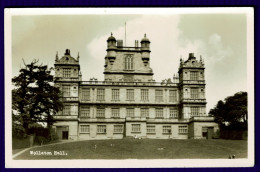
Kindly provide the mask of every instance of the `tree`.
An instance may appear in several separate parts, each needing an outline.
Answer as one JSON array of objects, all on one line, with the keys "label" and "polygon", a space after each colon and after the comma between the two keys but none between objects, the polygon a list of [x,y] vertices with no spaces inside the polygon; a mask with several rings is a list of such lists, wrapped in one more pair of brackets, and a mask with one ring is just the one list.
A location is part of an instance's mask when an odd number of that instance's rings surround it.
[{"label": "tree", "polygon": [[230,128],[242,130],[247,130],[248,120],[247,101],[247,92],[239,92],[231,96],[227,97],[224,102],[220,100],[214,108],[210,110],[209,114],[213,115],[215,118],[216,122],[220,124],[220,126],[229,126]]},{"label": "tree", "polygon": [[53,122],[53,115],[62,109],[62,103],[60,100],[61,94],[58,88],[53,85],[54,78],[51,74],[52,68],[48,69],[47,65],[38,65],[38,61],[34,60],[29,64],[24,63],[24,67],[20,69],[20,74],[12,79],[12,81],[15,87],[12,91],[12,97],[13,129],[19,129],[19,131],[25,130],[23,131],[28,134],[30,126],[35,124],[39,122],[43,122],[47,124],[49,129]]}]

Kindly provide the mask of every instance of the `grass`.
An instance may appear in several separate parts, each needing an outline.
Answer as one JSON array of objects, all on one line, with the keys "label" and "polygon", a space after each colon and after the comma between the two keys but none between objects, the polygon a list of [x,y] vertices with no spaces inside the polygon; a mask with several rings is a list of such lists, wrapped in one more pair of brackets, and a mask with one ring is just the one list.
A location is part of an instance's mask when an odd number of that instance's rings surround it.
[{"label": "grass", "polygon": [[[243,140],[177,140],[143,139],[141,140],[137,139],[133,139],[125,138],[127,139],[113,140],[93,140],[73,142],[53,145],[49,145],[42,147],[37,147],[23,153],[14,159],[211,159],[228,158],[229,155],[236,155],[236,158],[247,158],[247,141]],[[59,151],[63,151],[68,154],[63,156],[59,155],[30,155],[30,151],[43,151],[50,152]]]},{"label": "grass", "polygon": [[[13,155],[21,151],[22,150],[26,149],[24,148],[29,148],[30,146],[29,138],[20,139],[16,138],[12,138],[12,153]],[[55,141],[44,142],[43,145],[51,144],[53,143],[57,143],[61,141],[58,140],[53,140]],[[39,143],[34,143],[35,146],[40,145]]]}]

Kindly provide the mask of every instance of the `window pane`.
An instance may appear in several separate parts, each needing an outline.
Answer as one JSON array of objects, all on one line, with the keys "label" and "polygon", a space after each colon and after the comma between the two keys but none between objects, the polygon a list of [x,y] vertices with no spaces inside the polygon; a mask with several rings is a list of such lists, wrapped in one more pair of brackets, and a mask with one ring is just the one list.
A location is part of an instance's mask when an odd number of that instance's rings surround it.
[{"label": "window pane", "polygon": [[191,98],[194,99],[198,99],[198,88],[191,88]]},{"label": "window pane", "polygon": [[71,107],[70,105],[65,105],[63,109],[63,115],[70,115],[70,111]]},{"label": "window pane", "polygon": [[178,118],[178,109],[176,108],[170,108],[170,118]]},{"label": "window pane", "polygon": [[62,86],[63,97],[70,97],[70,86]]},{"label": "window pane", "polygon": [[127,100],[134,100],[134,89],[127,89]]},{"label": "window pane", "polygon": [[190,80],[198,80],[198,72],[194,71],[191,71],[190,74]]},{"label": "window pane", "polygon": [[188,132],[188,126],[178,126],[179,132],[181,134],[187,134]]},{"label": "window pane", "polygon": [[90,99],[90,89],[89,88],[85,88],[83,89],[82,90],[82,100],[89,101]]},{"label": "window pane", "polygon": [[134,108],[127,108],[126,111],[127,115],[126,113],[127,117],[134,117],[135,113],[134,115]]},{"label": "window pane", "polygon": [[106,125],[98,125],[97,128],[97,133],[106,133]]},{"label": "window pane", "polygon": [[125,70],[133,70],[133,56],[131,55],[127,55],[125,58]]},{"label": "window pane", "polygon": [[67,78],[70,77],[71,77],[71,69],[70,68],[67,68],[63,69],[63,77]]},{"label": "window pane", "polygon": [[195,116],[199,116],[199,107],[191,107],[191,117]]},{"label": "window pane", "polygon": [[97,88],[97,100],[100,101],[104,101],[105,97],[105,89],[103,89],[99,88],[98,90]]},{"label": "window pane", "polygon": [[85,106],[83,106],[82,105],[81,110],[80,116],[83,117],[90,117],[90,108]]},{"label": "window pane", "polygon": [[97,113],[96,117],[101,118],[105,118],[105,109],[103,108],[99,108],[97,109]]},{"label": "window pane", "polygon": [[170,134],[171,132],[171,126],[163,126],[163,133],[166,134]]},{"label": "window pane", "polygon": [[112,108],[112,117],[120,117],[120,109],[118,108]]},{"label": "window pane", "polygon": [[162,102],[163,100],[163,90],[155,90],[155,100],[158,102]]},{"label": "window pane", "polygon": [[141,117],[144,117],[149,118],[149,109],[147,108],[141,108]]},{"label": "window pane", "polygon": [[147,133],[155,133],[155,126],[153,125],[147,125]]},{"label": "window pane", "polygon": [[119,93],[119,89],[112,89],[112,100],[118,101],[120,96]]},{"label": "window pane", "polygon": [[177,100],[177,90],[170,90],[169,93],[169,101],[172,102],[176,102]]},{"label": "window pane", "polygon": [[80,125],[80,133],[89,133],[90,132],[90,128],[89,125]]},{"label": "window pane", "polygon": [[114,133],[123,133],[123,125],[114,125]]},{"label": "window pane", "polygon": [[148,89],[141,89],[141,101],[148,101],[149,100],[148,97]]},{"label": "window pane", "polygon": [[155,109],[156,113],[156,118],[163,118],[163,108],[157,108]]},{"label": "window pane", "polygon": [[140,126],[140,124],[132,124],[132,132],[140,132],[141,131]]}]

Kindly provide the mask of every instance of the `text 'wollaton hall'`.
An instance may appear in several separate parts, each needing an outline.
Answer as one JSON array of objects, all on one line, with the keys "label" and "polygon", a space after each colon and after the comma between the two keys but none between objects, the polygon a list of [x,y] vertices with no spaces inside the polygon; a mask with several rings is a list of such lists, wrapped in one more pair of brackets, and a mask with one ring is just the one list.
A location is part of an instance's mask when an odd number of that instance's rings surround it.
[{"label": "text 'wollaton hall'", "polygon": [[75,58],[71,56],[69,48],[66,50],[64,55],[61,59],[56,55],[55,66],[55,85],[61,89],[63,94],[63,110],[54,116],[55,122],[53,126],[60,140],[61,139],[118,139],[126,137],[169,139],[179,139],[214,138],[218,129],[218,125],[214,122],[214,118],[207,115],[206,110],[204,63],[202,59],[198,60],[191,52],[186,61],[180,60],[178,75],[174,75],[173,80],[169,79],[162,82],[156,82],[153,79],[153,71],[150,66],[150,41],[145,35],[141,42],[135,41],[135,47],[129,47],[123,46],[123,40],[116,40],[112,33],[107,42],[107,54],[105,58],[104,75],[104,81],[98,81],[94,78],[89,81],[83,81],[80,70],[79,57]]}]

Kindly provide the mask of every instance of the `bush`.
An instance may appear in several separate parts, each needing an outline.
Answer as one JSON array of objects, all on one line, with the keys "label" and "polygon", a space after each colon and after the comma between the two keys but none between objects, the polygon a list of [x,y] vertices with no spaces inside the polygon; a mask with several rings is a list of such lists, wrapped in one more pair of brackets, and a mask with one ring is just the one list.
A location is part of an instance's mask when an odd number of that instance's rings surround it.
[{"label": "bush", "polygon": [[30,128],[29,129],[29,134],[33,134],[32,135],[45,137],[47,140],[49,136],[49,132],[48,128],[45,128],[41,126],[34,126]]},{"label": "bush", "polygon": [[58,136],[54,129],[52,127],[50,130],[50,141],[53,141],[58,140]]},{"label": "bush", "polygon": [[219,129],[215,132],[214,133],[212,138],[215,139],[219,139],[220,137],[220,130]]},{"label": "bush", "polygon": [[13,137],[12,140],[12,149],[19,149],[26,148],[30,147],[29,137],[21,138]]},{"label": "bush", "polygon": [[36,136],[34,140],[34,145],[41,145],[45,144],[49,142],[49,139],[42,136]]},{"label": "bush", "polygon": [[13,124],[12,131],[12,137],[15,138],[19,139],[23,139],[27,138],[28,135],[26,133],[24,129],[21,125]]},{"label": "bush", "polygon": [[221,138],[224,139],[240,140],[245,139],[243,140],[247,139],[247,137],[245,133],[247,133],[247,131],[239,130],[221,130],[220,135]]}]

